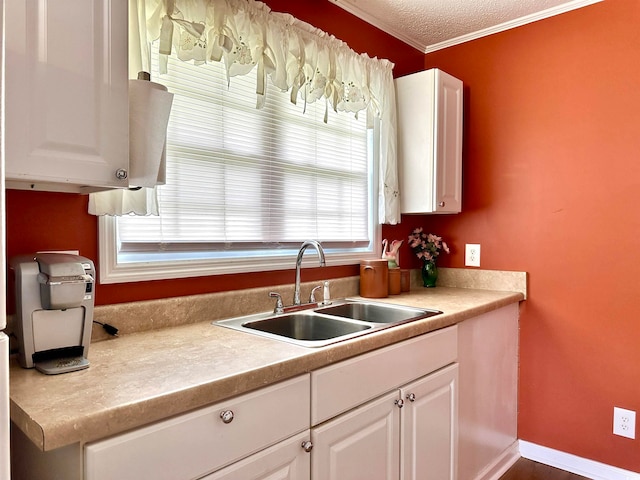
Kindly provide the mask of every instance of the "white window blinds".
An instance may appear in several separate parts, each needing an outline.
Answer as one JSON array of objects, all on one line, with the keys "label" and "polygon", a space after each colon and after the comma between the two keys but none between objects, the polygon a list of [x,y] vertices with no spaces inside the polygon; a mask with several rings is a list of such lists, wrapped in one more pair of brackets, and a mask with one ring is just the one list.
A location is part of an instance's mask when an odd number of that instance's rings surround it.
[{"label": "white window blinds", "polygon": [[167,64],[170,57],[200,65],[222,61],[230,77],[249,75],[257,77],[257,84],[251,95],[257,95],[257,104],[260,108],[271,93],[265,89],[267,84],[272,84],[296,98],[304,98],[310,103],[329,103],[334,110],[349,112],[367,112],[369,125],[373,124],[374,118],[379,119],[380,141],[378,147],[379,167],[379,223],[396,224],[400,219],[396,146],[396,116],[395,93],[391,62],[353,51],[346,43],[288,14],[275,12],[262,2],[250,0],[134,0],[130,19],[131,64],[134,71],[149,70],[150,59],[149,44],[156,42],[152,49],[159,53],[160,72],[171,69]]},{"label": "white window blinds", "polygon": [[[230,89],[224,65],[218,62],[196,66],[170,57],[168,73],[153,79],[166,85],[175,96],[167,136],[167,184],[158,188],[160,217],[123,216],[117,219],[118,251],[119,261],[161,258],[171,259],[245,256],[250,255],[262,256],[279,248],[297,249],[303,240],[318,239],[328,251],[371,251],[375,224],[372,143],[363,111],[357,120],[353,114],[330,112],[329,122],[324,123],[325,101],[304,106],[291,104],[289,94],[279,92],[271,83],[263,110],[255,109],[255,75],[232,77]],[[155,53],[152,70],[157,72],[157,53]]]}]

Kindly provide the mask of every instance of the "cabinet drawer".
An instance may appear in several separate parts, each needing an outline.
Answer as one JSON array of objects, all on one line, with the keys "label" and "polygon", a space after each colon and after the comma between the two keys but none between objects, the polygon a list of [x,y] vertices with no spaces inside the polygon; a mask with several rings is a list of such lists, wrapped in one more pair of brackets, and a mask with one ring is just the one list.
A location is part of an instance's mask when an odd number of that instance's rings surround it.
[{"label": "cabinet drawer", "polygon": [[436,331],[329,366],[311,373],[311,415],[312,425],[316,425],[386,392],[456,361],[457,357],[457,325]]},{"label": "cabinet drawer", "polygon": [[[123,434],[106,440],[87,445],[85,449],[85,480],[103,480],[119,478],[127,478],[163,480],[176,480],[196,478],[304,430],[309,427],[309,375],[304,375],[205,408]],[[225,424],[220,417],[222,411],[233,411],[233,421]]]}]

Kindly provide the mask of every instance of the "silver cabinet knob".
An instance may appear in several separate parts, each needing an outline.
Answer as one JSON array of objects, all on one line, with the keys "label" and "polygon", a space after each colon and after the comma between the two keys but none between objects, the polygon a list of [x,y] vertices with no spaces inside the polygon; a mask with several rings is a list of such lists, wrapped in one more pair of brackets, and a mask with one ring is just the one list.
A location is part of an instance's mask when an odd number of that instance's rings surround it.
[{"label": "silver cabinet knob", "polygon": [[117,179],[122,180],[126,179],[128,177],[128,173],[127,170],[123,169],[118,169],[117,171],[116,169],[115,175]]},{"label": "silver cabinet knob", "polygon": [[445,202],[443,201],[439,202],[439,207],[443,207],[445,206]]},{"label": "silver cabinet knob", "polygon": [[303,441],[302,445],[301,445],[304,451],[308,453],[309,452],[311,452],[313,445],[311,441]]},{"label": "silver cabinet knob", "polygon": [[233,411],[229,410],[225,410],[220,413],[220,418],[222,419],[223,423],[228,424],[232,422],[234,418],[234,415]]},{"label": "silver cabinet knob", "polygon": [[404,400],[400,399],[399,399],[395,401],[395,405],[399,408],[403,408],[404,404]]},{"label": "silver cabinet knob", "polygon": [[414,393],[410,393],[406,395],[406,399],[410,401],[410,402],[414,402],[416,399],[416,395]]}]

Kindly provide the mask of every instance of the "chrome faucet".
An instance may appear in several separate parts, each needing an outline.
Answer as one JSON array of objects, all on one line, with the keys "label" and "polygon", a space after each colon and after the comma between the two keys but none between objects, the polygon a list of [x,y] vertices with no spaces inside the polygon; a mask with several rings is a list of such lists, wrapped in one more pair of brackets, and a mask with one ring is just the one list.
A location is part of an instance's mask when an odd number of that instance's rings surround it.
[{"label": "chrome faucet", "polygon": [[325,257],[323,249],[320,243],[311,239],[310,241],[305,241],[301,246],[297,256],[296,265],[296,272],[295,283],[294,298],[293,305],[296,306],[301,304],[300,298],[301,268],[302,258],[304,253],[306,249],[310,246],[314,247],[318,253],[319,257],[320,266],[326,266]]}]

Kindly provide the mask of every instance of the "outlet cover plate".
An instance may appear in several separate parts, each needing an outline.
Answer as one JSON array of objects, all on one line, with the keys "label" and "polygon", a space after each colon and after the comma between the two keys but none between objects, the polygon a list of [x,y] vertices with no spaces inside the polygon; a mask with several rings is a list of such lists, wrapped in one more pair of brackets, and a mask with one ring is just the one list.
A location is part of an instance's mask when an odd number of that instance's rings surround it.
[{"label": "outlet cover plate", "polygon": [[465,266],[469,266],[480,267],[480,244],[465,244]]},{"label": "outlet cover plate", "polygon": [[626,437],[631,439],[635,439],[636,412],[618,407],[614,407],[613,433],[620,436]]}]

